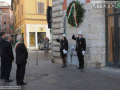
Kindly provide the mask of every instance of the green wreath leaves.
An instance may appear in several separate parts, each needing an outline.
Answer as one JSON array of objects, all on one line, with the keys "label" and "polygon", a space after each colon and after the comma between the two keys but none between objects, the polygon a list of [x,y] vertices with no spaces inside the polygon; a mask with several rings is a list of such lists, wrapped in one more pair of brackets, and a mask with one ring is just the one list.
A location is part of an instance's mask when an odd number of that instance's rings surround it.
[{"label": "green wreath leaves", "polygon": [[[86,10],[81,6],[84,5],[79,3],[81,2],[77,1],[72,1],[69,5],[67,9],[66,14],[68,21],[69,24],[73,26],[78,27],[78,25],[82,22],[83,22],[84,13]],[[72,7],[73,5],[73,9]],[[71,12],[71,13],[70,14],[70,12]],[[74,15],[73,16],[73,14],[74,14]]]}]

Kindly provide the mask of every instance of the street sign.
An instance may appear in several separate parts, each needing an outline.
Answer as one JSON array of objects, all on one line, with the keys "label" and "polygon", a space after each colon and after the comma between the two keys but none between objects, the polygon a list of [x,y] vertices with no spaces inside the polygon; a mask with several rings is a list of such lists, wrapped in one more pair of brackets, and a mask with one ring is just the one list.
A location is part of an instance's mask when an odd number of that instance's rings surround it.
[{"label": "street sign", "polygon": [[12,29],[13,29],[13,26],[9,27]]}]

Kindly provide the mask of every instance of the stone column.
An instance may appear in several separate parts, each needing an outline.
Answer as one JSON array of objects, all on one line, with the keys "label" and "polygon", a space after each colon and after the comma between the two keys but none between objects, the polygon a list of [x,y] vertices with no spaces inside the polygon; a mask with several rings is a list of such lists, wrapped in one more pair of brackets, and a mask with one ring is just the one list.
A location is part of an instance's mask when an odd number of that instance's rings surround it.
[{"label": "stone column", "polygon": [[53,18],[52,16],[53,20],[53,58],[54,56],[53,62],[56,63],[62,63],[62,61],[60,55],[60,43],[56,42],[56,38],[61,36],[64,32],[64,17],[63,4],[64,0],[52,0],[52,8]]}]

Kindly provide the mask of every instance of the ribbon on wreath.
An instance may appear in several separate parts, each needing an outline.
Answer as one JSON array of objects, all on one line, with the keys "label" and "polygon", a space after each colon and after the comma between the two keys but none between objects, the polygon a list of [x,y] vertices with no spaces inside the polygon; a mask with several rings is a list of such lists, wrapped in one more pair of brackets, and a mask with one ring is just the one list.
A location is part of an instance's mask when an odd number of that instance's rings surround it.
[{"label": "ribbon on wreath", "polygon": [[73,10],[74,10],[74,14],[75,24],[76,28],[78,25],[76,18],[76,14],[77,14],[75,6],[75,4],[74,2],[71,6],[70,11],[69,9],[68,19],[68,21],[71,15]]}]

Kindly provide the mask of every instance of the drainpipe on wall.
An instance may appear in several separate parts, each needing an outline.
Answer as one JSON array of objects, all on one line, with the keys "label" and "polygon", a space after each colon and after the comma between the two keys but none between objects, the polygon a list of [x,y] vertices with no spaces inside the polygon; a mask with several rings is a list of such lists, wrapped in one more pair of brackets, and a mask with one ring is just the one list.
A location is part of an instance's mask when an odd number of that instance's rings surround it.
[{"label": "drainpipe on wall", "polygon": [[51,62],[54,63],[53,51],[53,28],[51,28],[52,37],[52,41],[51,46],[52,44],[52,58]]},{"label": "drainpipe on wall", "polygon": [[64,33],[67,34],[66,31],[66,16],[64,16]]},{"label": "drainpipe on wall", "polygon": [[9,12],[9,35],[10,33],[10,13],[12,12]]}]

